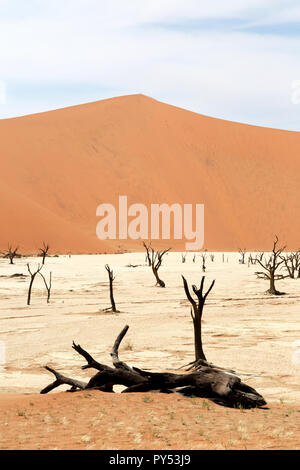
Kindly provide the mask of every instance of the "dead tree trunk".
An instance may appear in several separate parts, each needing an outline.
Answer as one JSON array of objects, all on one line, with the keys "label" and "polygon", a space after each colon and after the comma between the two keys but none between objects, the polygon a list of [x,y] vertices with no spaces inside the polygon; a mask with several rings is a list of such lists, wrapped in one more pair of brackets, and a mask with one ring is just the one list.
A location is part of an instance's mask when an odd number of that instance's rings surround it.
[{"label": "dead tree trunk", "polygon": [[252,257],[252,253],[250,253],[250,255],[248,257],[248,267],[249,267],[251,263],[251,265],[255,264],[256,260]]},{"label": "dead tree trunk", "polygon": [[47,292],[47,303],[50,303],[51,290],[52,286],[52,272],[50,272],[49,281],[49,285],[47,282],[45,278],[41,272],[39,272],[39,273],[43,279]]},{"label": "dead tree trunk", "polygon": [[42,265],[44,265],[46,256],[47,256],[48,252],[50,248],[48,244],[45,244],[45,242],[43,242],[43,247],[41,248],[39,248],[40,253],[39,256],[42,257]]},{"label": "dead tree trunk", "polygon": [[171,248],[168,249],[163,251],[159,251],[155,252],[151,247],[151,264],[152,270],[156,280],[156,285],[157,285],[163,288],[165,287],[165,282],[160,279],[158,273],[158,271],[162,263],[162,259],[163,257]]},{"label": "dead tree trunk", "polygon": [[202,262],[202,272],[205,272],[206,270],[206,263],[205,265],[206,258],[206,254],[201,254]]},{"label": "dead tree trunk", "polygon": [[86,351],[79,345],[73,344],[73,349],[88,362],[81,369],[93,368],[98,371],[87,383],[67,377],[47,366],[44,368],[55,376],[55,381],[39,392],[45,394],[64,384],[71,386],[70,391],[74,392],[78,390],[94,389],[112,393],[114,385],[122,385],[127,388],[121,393],[157,391],[168,393],[173,392],[181,393],[187,396],[196,396],[210,399],[219,404],[234,407],[240,406],[247,408],[260,407],[266,405],[264,398],[254,389],[241,382],[240,377],[227,373],[220,369],[209,365],[199,366],[196,372],[180,374],[166,373],[154,373],[129,366],[118,358],[118,348],[128,329],[127,325],[121,332],[116,340],[111,353],[114,368],[105,365],[98,362]]},{"label": "dead tree trunk", "polygon": [[192,285],[192,288],[197,297],[198,301],[197,303],[191,295],[189,289],[186,279],[182,276],[185,291],[187,298],[192,305],[191,312],[191,316],[193,321],[194,331],[195,360],[196,363],[199,360],[207,360],[203,351],[202,340],[202,320],[203,308],[207,297],[214,285],[215,281],[212,282],[207,292],[203,295],[203,290],[205,277],[203,275],[200,286],[198,290],[195,285]]},{"label": "dead tree trunk", "polygon": [[300,266],[300,250],[298,250],[298,251],[290,253],[291,254],[281,255],[280,257],[284,262],[286,270],[287,269],[289,277],[293,279],[296,279],[296,273],[299,278]]},{"label": "dead tree trunk", "polygon": [[146,251],[146,261],[148,264],[148,266],[151,266],[151,260],[150,256],[151,242],[148,247],[144,241],[143,244],[143,245]]},{"label": "dead tree trunk", "polygon": [[10,264],[14,264],[14,259],[15,257],[19,257],[22,255],[18,254],[18,248],[17,246],[14,250],[11,245],[9,245],[7,251],[1,253],[3,256],[3,258],[7,258],[10,260]]},{"label": "dead tree trunk", "polygon": [[241,259],[239,261],[240,264],[245,264],[245,261],[246,249],[242,250],[243,249],[239,249],[239,252],[241,256]]},{"label": "dead tree trunk", "polygon": [[283,295],[284,293],[277,291],[275,285],[275,280],[279,278],[283,278],[285,276],[276,275],[276,272],[281,265],[284,261],[284,259],[281,259],[281,254],[285,247],[277,249],[278,238],[276,235],[273,245],[272,254],[268,260],[261,261],[260,259],[256,259],[260,266],[266,271],[262,273],[259,272],[255,274],[260,275],[264,275],[268,279],[270,283],[270,287],[266,292],[267,294],[276,295]]},{"label": "dead tree trunk", "polygon": [[38,270],[32,273],[30,267],[29,262],[27,265],[28,271],[31,277],[28,291],[27,300],[27,304],[29,307],[31,300],[31,295],[33,283],[36,276],[41,271],[42,267],[43,266],[38,265]]},{"label": "dead tree trunk", "polygon": [[42,394],[46,394],[48,393],[59,386],[64,384],[69,385],[72,387],[70,391],[81,390],[85,389],[87,384],[84,382],[69,378],[65,376],[64,376],[48,366],[45,366],[45,369],[52,373],[55,376],[56,380],[43,389],[40,393]]},{"label": "dead tree trunk", "polygon": [[113,274],[113,270],[111,270],[108,264],[106,265],[105,266],[106,271],[107,269],[109,280],[109,285],[110,295],[111,307],[104,309],[104,311],[108,311],[110,310],[115,313],[119,313],[119,311],[117,310],[114,298],[113,291],[113,282],[115,279],[114,275]]}]

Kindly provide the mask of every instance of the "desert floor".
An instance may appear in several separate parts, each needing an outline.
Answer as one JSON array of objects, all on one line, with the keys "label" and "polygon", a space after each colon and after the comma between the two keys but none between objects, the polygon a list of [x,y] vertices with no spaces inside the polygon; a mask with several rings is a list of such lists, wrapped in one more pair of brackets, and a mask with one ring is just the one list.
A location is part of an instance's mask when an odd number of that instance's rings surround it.
[{"label": "desert floor", "polygon": [[[23,258],[10,265],[7,260],[0,259],[0,429],[0,449],[285,449],[300,448],[300,327],[299,318],[300,280],[285,279],[277,282],[277,288],[288,294],[280,297],[266,296],[267,282],[255,277],[258,266],[240,265],[238,253],[227,253],[223,262],[221,253],[216,253],[214,263],[207,255],[206,286],[215,278],[216,283],[205,305],[203,331],[204,347],[208,360],[220,366],[234,369],[241,378],[264,396],[269,405],[265,409],[243,410],[225,408],[203,399],[153,393],[124,395],[85,391],[72,394],[64,393],[62,388],[47,395],[39,395],[39,391],[54,379],[44,368],[47,364],[70,376],[87,380],[93,372],[80,370],[83,361],[71,348],[74,339],[101,362],[110,363],[110,350],[117,335],[127,323],[130,328],[120,347],[120,357],[129,364],[152,370],[174,370],[193,360],[193,330],[188,302],[185,297],[180,274],[184,274],[190,284],[199,284],[202,276],[200,255],[192,262],[193,255],[189,252],[185,263],[181,263],[181,254],[171,252],[165,258],[159,274],[166,283],[166,289],[155,287],[153,274],[145,262],[144,254],[62,256],[47,258],[43,271],[46,276],[53,272],[53,285],[50,305],[46,301],[46,293],[42,278],[38,276],[33,287],[31,307],[25,306],[29,279],[26,264],[30,263],[32,270],[40,262],[39,258]],[[101,311],[109,306],[108,279],[104,266],[107,262],[113,268],[116,278],[114,284],[115,298],[119,314]],[[27,277],[10,277],[20,273]]]}]

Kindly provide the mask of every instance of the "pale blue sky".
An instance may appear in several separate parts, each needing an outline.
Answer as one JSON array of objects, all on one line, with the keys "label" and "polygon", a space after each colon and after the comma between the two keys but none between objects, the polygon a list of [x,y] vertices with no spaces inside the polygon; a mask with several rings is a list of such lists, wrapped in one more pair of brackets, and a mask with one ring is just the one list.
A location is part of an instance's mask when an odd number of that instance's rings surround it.
[{"label": "pale blue sky", "polygon": [[159,100],[203,114],[246,123],[300,131],[300,1],[294,0],[129,0],[0,0],[0,119],[38,112],[126,94],[143,93]]}]

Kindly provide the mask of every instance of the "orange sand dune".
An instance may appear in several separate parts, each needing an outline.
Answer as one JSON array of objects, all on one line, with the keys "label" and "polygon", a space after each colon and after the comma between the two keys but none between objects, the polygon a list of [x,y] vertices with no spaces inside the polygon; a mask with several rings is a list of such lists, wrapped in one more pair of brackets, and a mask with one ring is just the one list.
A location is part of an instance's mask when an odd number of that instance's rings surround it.
[{"label": "orange sand dune", "polygon": [[[8,243],[19,244],[23,252],[35,251],[43,239],[51,244],[54,252],[108,252],[122,248],[133,250],[141,246],[140,241],[99,241],[96,236],[96,207],[103,202],[117,204],[118,195],[127,195],[129,204],[137,202],[148,205],[152,203],[205,203],[205,247],[209,250],[237,250],[240,246],[251,250],[265,250],[270,248],[275,232],[291,250],[300,247],[300,209],[299,186],[300,162],[300,133],[269,129],[229,122],[200,115],[162,103],[142,95],[133,95],[116,98],[34,115],[0,121],[0,151],[1,159],[0,192],[1,227],[0,234],[0,249],[4,249]],[[179,250],[184,250],[185,241],[163,242]]]}]

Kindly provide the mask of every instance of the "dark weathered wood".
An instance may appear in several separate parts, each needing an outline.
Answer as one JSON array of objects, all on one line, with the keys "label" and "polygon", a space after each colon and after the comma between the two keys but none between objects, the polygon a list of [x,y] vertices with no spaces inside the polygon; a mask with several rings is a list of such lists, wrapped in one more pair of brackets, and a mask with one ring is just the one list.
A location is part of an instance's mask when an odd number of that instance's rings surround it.
[{"label": "dark weathered wood", "polygon": [[196,372],[185,374],[159,373],[148,372],[135,368],[134,369],[142,375],[148,378],[148,383],[144,383],[127,388],[123,393],[143,391],[144,392],[152,390],[166,390],[179,389],[183,387],[189,387],[192,395],[210,398],[217,398],[228,404],[248,408],[262,406],[266,404],[265,399],[252,388],[241,382],[240,378],[211,367],[202,367]]},{"label": "dark weathered wood", "polygon": [[[275,286],[276,272],[284,262],[284,259],[282,259],[281,254],[286,247],[277,248],[278,238],[276,234],[273,245],[272,254],[267,260],[265,259],[264,261],[258,258],[257,257],[257,261],[264,270],[265,275],[266,279],[268,279],[270,283],[270,287],[266,292],[267,294],[276,295],[284,295],[284,293],[277,290]],[[263,273],[255,273],[260,275]]]},{"label": "dark weathered wood", "polygon": [[45,259],[49,251],[50,247],[49,245],[44,242],[43,243],[43,247],[39,248],[39,252],[40,252],[38,256],[42,257],[42,265],[44,265],[45,261]]},{"label": "dark weathered wood", "polygon": [[151,250],[151,264],[152,270],[156,280],[156,285],[161,286],[159,287],[165,288],[165,281],[161,280],[158,274],[158,271],[161,266],[163,257],[166,253],[170,251],[171,248],[161,251],[159,251],[155,252],[152,247]]},{"label": "dark weathered wood", "polygon": [[280,258],[284,261],[285,267],[288,273],[288,274],[289,275],[284,277],[289,277],[293,279],[298,278],[300,278],[300,250],[295,251],[297,252],[288,253],[290,254],[280,255]]},{"label": "dark weathered wood", "polygon": [[49,285],[47,282],[44,276],[40,271],[39,273],[43,279],[47,292],[47,303],[50,303],[51,290],[52,286],[52,272],[50,272],[49,281]]},{"label": "dark weathered wood", "polygon": [[92,377],[88,385],[88,388],[101,386],[106,383],[110,383],[127,386],[133,385],[145,381],[145,379],[132,369],[125,363],[119,360],[118,353],[118,349],[121,342],[127,332],[129,327],[125,326],[117,338],[113,346],[111,354],[115,368],[99,363],[87,352],[79,345],[76,345],[73,341],[73,349],[86,359],[87,365],[82,366],[82,369],[93,368],[100,372],[93,377]]},{"label": "dark weathered wood", "polygon": [[202,272],[205,272],[206,270],[206,262],[205,264],[206,258],[206,254],[204,253],[201,254],[202,262]]},{"label": "dark weathered wood", "polygon": [[246,248],[242,249],[239,249],[239,252],[241,256],[241,259],[239,261],[240,264],[245,264],[245,258],[246,252]]},{"label": "dark weathered wood", "polygon": [[236,374],[235,370],[220,367],[215,365],[214,364],[202,359],[198,359],[198,360],[193,361],[186,365],[182,366],[177,370],[179,370],[184,368],[187,371],[191,371],[191,370],[195,371],[200,370],[203,366],[208,367],[209,367],[227,372],[231,374]]},{"label": "dark weathered wood", "polygon": [[27,304],[29,307],[31,300],[31,294],[34,281],[37,274],[41,272],[42,266],[38,265],[38,267],[36,271],[34,272],[31,271],[29,263],[28,262],[27,267],[28,271],[31,277],[28,290],[27,300]]},{"label": "dark weathered wood", "polygon": [[86,365],[82,366],[83,371],[84,369],[93,368],[97,370],[104,370],[107,368],[111,369],[110,367],[102,364],[98,362],[86,351],[79,345],[75,344],[74,340],[73,343],[72,347],[75,351],[86,359],[87,363]]},{"label": "dark weathered wood", "polygon": [[55,376],[56,380],[52,383],[43,389],[40,393],[43,394],[49,393],[50,391],[59,386],[64,384],[69,385],[75,389],[79,389],[81,390],[85,389],[87,384],[83,382],[73,379],[64,376],[58,372],[46,365],[45,369],[52,373]]},{"label": "dark weathered wood", "polygon": [[111,303],[111,307],[106,309],[104,309],[104,311],[108,311],[110,310],[115,313],[120,313],[119,310],[117,310],[114,298],[113,289],[113,282],[115,279],[114,274],[113,276],[113,271],[109,266],[107,263],[105,266],[105,268],[108,273],[109,281],[110,299]]},{"label": "dark weathered wood", "polygon": [[108,392],[113,392],[113,385],[122,385],[127,387],[148,381],[124,363],[119,360],[118,355],[118,348],[129,327],[127,325],[121,332],[115,342],[111,353],[116,369],[100,363],[94,359],[91,355],[80,346],[73,342],[72,348],[86,360],[87,364],[81,367],[84,369],[93,368],[100,371],[96,374],[86,383],[72,379],[63,375],[51,368],[47,366],[45,368],[56,376],[56,380],[40,392],[44,394],[47,393],[63,384],[71,385],[74,391],[78,389],[96,389]]},{"label": "dark weathered wood", "polygon": [[203,290],[205,277],[203,275],[200,286],[198,290],[194,284],[192,288],[197,297],[198,302],[195,301],[191,295],[189,289],[186,279],[182,276],[184,287],[185,292],[188,299],[192,306],[191,311],[191,316],[193,321],[194,331],[195,360],[196,361],[200,359],[207,361],[203,350],[202,341],[202,320],[203,308],[207,297],[214,285],[215,281],[212,282],[209,288],[204,295]]},{"label": "dark weathered wood", "polygon": [[96,389],[105,392],[113,392],[113,385],[122,385],[126,387],[123,393],[158,391],[166,393],[177,392],[182,394],[209,398],[221,404],[228,406],[240,406],[247,408],[264,406],[266,403],[263,397],[254,389],[241,382],[240,378],[235,375],[226,372],[206,362],[198,363],[197,371],[180,374],[168,373],[158,373],[146,371],[135,367],[131,368],[119,359],[118,350],[121,342],[128,330],[127,324],[118,336],[112,348],[111,356],[115,367],[113,368],[97,362],[92,356],[79,345],[73,344],[73,349],[81,355],[88,363],[81,368],[94,368],[99,371],[86,383],[64,376],[50,367],[45,368],[55,376],[55,381],[43,389],[41,393],[45,394],[64,384],[72,386],[69,391]]},{"label": "dark weathered wood", "polygon": [[119,346],[122,340],[126,334],[130,326],[126,325],[118,336],[113,346],[113,348],[111,354],[113,364],[115,368],[127,370],[132,371],[132,369],[125,363],[119,359],[118,352]]},{"label": "dark weathered wood", "polygon": [[7,258],[10,260],[10,264],[14,264],[14,258],[16,257],[18,258],[22,256],[18,253],[18,247],[17,247],[13,249],[11,245],[8,245],[8,248],[5,252],[1,252],[1,256],[2,254],[3,258]]},{"label": "dark weathered wood", "polygon": [[150,265],[151,267],[151,260],[150,256],[151,242],[148,247],[144,241],[143,244],[143,245],[146,251],[146,261],[149,267]]}]

